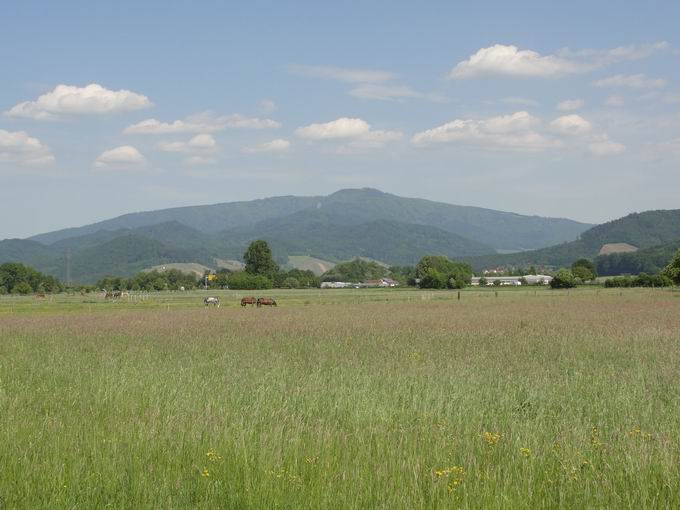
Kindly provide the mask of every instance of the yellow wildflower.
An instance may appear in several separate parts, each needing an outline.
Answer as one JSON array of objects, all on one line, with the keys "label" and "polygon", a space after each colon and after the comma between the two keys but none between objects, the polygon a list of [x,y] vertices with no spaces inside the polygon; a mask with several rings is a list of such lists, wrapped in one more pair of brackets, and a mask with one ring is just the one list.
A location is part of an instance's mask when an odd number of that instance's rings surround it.
[{"label": "yellow wildflower", "polygon": [[210,477],[210,475],[209,470],[205,467],[204,467],[201,473],[201,476],[206,478]]},{"label": "yellow wildflower", "polygon": [[485,441],[489,446],[495,446],[499,441],[501,437],[501,435],[502,434],[489,432],[488,431],[483,433],[483,438]]},{"label": "yellow wildflower", "polygon": [[528,448],[520,448],[520,452],[525,458],[529,458],[531,455],[531,450]]}]

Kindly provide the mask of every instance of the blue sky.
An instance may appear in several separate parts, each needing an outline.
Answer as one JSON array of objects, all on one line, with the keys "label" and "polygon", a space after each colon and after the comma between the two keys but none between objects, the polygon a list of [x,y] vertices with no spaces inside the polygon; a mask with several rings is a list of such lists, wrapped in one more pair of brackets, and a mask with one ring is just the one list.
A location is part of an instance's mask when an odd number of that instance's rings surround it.
[{"label": "blue sky", "polygon": [[548,2],[403,2],[250,2],[246,5],[220,2],[25,2],[5,6],[0,24],[0,60],[3,64],[0,100],[0,238],[26,236],[58,228],[81,225],[127,212],[289,194],[328,194],[340,188],[370,186],[398,194],[513,211],[599,222],[650,208],[680,208],[680,41],[676,33],[680,10],[676,2],[570,2],[556,7]]}]

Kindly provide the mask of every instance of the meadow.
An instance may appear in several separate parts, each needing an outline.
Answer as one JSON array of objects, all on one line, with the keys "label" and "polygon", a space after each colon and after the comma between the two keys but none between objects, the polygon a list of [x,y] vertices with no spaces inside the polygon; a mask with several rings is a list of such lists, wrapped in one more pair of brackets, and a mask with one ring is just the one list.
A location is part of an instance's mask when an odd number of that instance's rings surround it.
[{"label": "meadow", "polygon": [[680,508],[680,292],[665,289],[591,289],[564,291],[514,289],[453,291],[359,290],[269,291],[279,302],[278,308],[240,308],[238,300],[243,293],[221,292],[222,307],[206,309],[201,303],[204,293],[160,293],[141,300],[106,302],[98,296],[0,297],[0,508],[331,508],[426,509],[435,508]]}]

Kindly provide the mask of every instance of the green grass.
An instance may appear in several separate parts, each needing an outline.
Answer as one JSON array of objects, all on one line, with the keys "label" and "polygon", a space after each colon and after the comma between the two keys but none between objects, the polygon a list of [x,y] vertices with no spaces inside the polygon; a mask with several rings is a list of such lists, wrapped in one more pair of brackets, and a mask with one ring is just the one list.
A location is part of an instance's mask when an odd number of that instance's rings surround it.
[{"label": "green grass", "polygon": [[502,289],[458,293],[397,290],[271,291],[281,305],[275,309],[242,309],[236,302],[243,293],[221,292],[222,308],[205,309],[201,293],[154,294],[145,301],[110,303],[91,296],[57,296],[52,300],[0,297],[0,508],[439,508],[678,508],[680,499],[680,293],[648,289],[556,291]]}]

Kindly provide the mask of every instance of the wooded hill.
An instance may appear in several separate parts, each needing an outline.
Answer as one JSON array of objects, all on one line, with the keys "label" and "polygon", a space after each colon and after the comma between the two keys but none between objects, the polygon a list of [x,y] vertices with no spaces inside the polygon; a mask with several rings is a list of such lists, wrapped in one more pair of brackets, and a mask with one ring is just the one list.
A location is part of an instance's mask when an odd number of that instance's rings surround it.
[{"label": "wooded hill", "polygon": [[[653,257],[659,258],[659,253],[672,250],[672,243],[680,240],[680,210],[657,210],[630,214],[622,218],[598,225],[582,233],[578,240],[541,249],[509,254],[500,254],[470,257],[466,259],[477,270],[492,267],[506,266],[516,267],[541,266],[556,267],[567,266],[579,258],[598,259],[598,264],[607,265],[604,261],[607,257],[615,257],[608,261],[621,260],[635,261],[642,266],[649,268],[658,266]],[[600,251],[603,246],[612,243],[627,243],[641,250],[627,254],[615,254],[598,257]],[[660,246],[669,244],[665,249]]]},{"label": "wooded hill", "polygon": [[278,262],[285,265],[290,255],[307,255],[334,262],[360,257],[375,259],[390,264],[414,264],[425,254],[444,255],[450,258],[491,255],[500,250],[525,250],[576,239],[589,225],[566,219],[546,218],[395,196],[372,189],[349,189],[324,197],[277,197],[253,201],[178,208],[129,214],[94,224],[42,234],[25,240],[0,241],[0,262],[11,261],[23,262],[60,278],[65,278],[67,253],[71,261],[71,278],[87,284],[109,274],[127,276],[145,268],[173,262],[195,262],[214,267],[216,258],[240,260],[245,248],[254,239],[268,240]]}]

